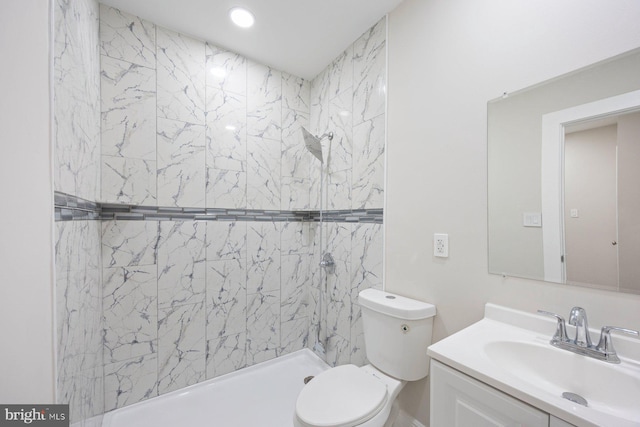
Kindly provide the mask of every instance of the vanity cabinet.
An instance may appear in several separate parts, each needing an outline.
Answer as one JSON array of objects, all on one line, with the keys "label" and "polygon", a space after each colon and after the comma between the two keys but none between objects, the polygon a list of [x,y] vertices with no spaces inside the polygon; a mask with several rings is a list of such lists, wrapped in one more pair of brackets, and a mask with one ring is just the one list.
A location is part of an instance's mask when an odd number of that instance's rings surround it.
[{"label": "vanity cabinet", "polygon": [[567,427],[571,425],[483,383],[432,359],[430,371],[431,383],[431,412],[430,427],[514,427],[518,426],[537,427]]},{"label": "vanity cabinet", "polygon": [[550,416],[550,420],[549,427],[575,427],[574,425],[553,416]]}]

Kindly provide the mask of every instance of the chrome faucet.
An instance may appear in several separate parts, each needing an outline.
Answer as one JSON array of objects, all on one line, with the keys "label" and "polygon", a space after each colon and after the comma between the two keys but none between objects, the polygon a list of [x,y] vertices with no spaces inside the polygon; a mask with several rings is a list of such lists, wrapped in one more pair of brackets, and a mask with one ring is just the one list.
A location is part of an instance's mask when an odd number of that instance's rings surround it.
[{"label": "chrome faucet", "polygon": [[553,346],[579,354],[591,357],[611,363],[621,363],[614,348],[610,333],[615,331],[637,336],[640,335],[638,331],[629,329],[609,326],[602,327],[599,341],[597,345],[593,345],[589,333],[586,311],[580,307],[573,307],[570,313],[569,320],[569,324],[575,327],[575,339],[570,339],[567,334],[565,320],[562,316],[554,313],[538,309],[538,313],[550,316],[555,317],[557,321],[556,330],[550,342]]},{"label": "chrome faucet", "polygon": [[586,312],[583,308],[579,307],[573,307],[570,313],[569,320],[569,324],[576,327],[575,333],[574,344],[580,347],[587,347],[587,348],[592,346],[590,335],[588,328],[588,324]]}]

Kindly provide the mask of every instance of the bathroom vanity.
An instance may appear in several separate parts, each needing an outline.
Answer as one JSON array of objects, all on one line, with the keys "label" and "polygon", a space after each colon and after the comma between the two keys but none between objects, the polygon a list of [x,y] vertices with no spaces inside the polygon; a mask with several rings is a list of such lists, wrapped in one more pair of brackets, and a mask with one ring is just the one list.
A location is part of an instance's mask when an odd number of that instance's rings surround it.
[{"label": "bathroom vanity", "polygon": [[525,425],[529,427],[567,427],[573,425],[485,384],[446,365],[432,360],[431,367],[431,411],[431,426],[487,426],[510,425]]},{"label": "bathroom vanity", "polygon": [[[640,427],[640,339],[614,335],[615,347],[621,363],[611,363],[551,346],[550,341],[557,329],[556,322],[541,315],[519,311],[487,303],[483,320],[429,347],[428,354],[431,358],[431,427],[495,426],[564,427],[570,426],[587,427],[597,426]],[[566,326],[567,334],[573,337],[576,328]],[[591,334],[595,339],[600,331],[592,330]]]}]

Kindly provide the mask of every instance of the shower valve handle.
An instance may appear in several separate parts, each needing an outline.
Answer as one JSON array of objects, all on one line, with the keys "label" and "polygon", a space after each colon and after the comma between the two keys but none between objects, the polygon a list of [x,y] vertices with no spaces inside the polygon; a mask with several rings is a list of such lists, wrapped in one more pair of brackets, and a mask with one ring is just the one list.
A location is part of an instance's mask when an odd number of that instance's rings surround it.
[{"label": "shower valve handle", "polygon": [[329,253],[325,253],[322,260],[319,265],[322,267],[331,267],[335,265],[335,262],[331,254]]}]

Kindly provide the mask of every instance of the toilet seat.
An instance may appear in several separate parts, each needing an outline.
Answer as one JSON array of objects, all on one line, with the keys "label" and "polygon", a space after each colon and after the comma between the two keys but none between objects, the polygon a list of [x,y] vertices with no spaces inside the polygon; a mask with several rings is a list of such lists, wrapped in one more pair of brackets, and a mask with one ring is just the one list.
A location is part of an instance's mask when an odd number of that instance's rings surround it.
[{"label": "toilet seat", "polygon": [[343,365],[325,371],[316,377],[305,386],[299,395],[296,404],[296,416],[303,425],[317,427],[351,427],[361,424],[374,417],[384,406],[388,398],[387,387],[385,383],[370,373],[354,365]]}]

